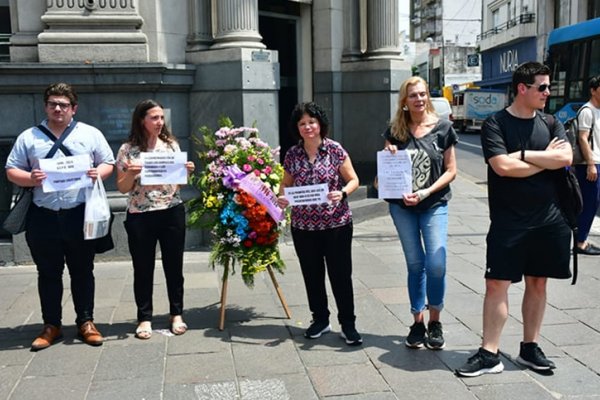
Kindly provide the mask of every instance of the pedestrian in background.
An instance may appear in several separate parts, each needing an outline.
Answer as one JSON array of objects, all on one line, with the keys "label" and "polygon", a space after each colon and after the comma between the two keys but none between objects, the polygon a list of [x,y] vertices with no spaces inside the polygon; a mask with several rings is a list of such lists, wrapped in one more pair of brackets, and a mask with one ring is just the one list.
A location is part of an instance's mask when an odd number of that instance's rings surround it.
[{"label": "pedestrian in background", "polygon": [[[432,350],[442,349],[445,345],[440,314],[444,306],[448,220],[448,202],[451,197],[450,183],[455,179],[457,171],[455,149],[458,137],[450,121],[439,119],[434,110],[426,82],[421,77],[412,77],[403,82],[399,91],[398,108],[389,128],[384,132],[385,149],[393,153],[399,150],[407,150],[411,156],[412,165],[413,191],[399,199],[386,199],[389,203],[389,210],[399,236],[405,257],[408,273],[408,288],[411,310],[414,322],[404,344],[411,348],[420,348],[425,345]],[[429,322],[425,325],[425,309],[429,309]]]},{"label": "pedestrian in background", "polygon": [[600,248],[593,244],[588,242],[589,233],[596,214],[600,205],[600,181],[598,177],[600,170],[600,75],[589,79],[590,98],[588,102],[584,104],[578,112],[578,125],[579,131],[577,137],[579,148],[584,161],[575,165],[575,170],[582,193],[583,201],[583,209],[578,218],[577,246],[579,254],[592,255],[600,255]]},{"label": "pedestrian in background", "polygon": [[[92,180],[109,178],[114,168],[114,155],[102,133],[97,129],[73,118],[78,108],[78,97],[76,91],[67,83],[55,83],[46,88],[44,96],[46,119],[38,126],[27,129],[19,135],[7,159],[6,168],[8,179],[20,187],[33,187],[33,202],[28,212],[25,237],[38,273],[38,289],[44,326],[42,331],[32,343],[31,350],[35,351],[47,348],[63,336],[62,323],[63,273],[66,262],[70,277],[70,288],[75,309],[79,337],[87,344],[95,346],[102,345],[103,337],[95,326],[93,317],[95,288],[94,273],[95,241],[84,239],[83,231],[85,204],[85,189],[63,190],[44,193],[42,185],[47,176],[40,168],[40,159],[48,158],[57,159],[72,155],[89,155],[91,164],[87,174]],[[59,147],[61,140],[63,148]]]},{"label": "pedestrian in background", "polygon": [[328,138],[329,122],[325,113],[319,105],[311,102],[297,105],[292,112],[290,122],[290,130],[300,142],[287,151],[284,162],[284,177],[281,185],[278,202],[280,207],[284,208],[290,205],[284,194],[285,187],[328,184],[328,203],[292,206],[291,215],[291,229],[294,246],[300,262],[313,322],[305,332],[305,338],[314,339],[331,330],[326,289],[325,275],[327,271],[338,311],[338,321],[341,326],[341,335],[348,345],[361,345],[362,339],[355,326],[351,247],[353,231],[352,216],[346,197],[358,188],[359,181],[348,154],[340,144]]},{"label": "pedestrian in background", "polygon": [[[120,147],[117,158],[117,188],[122,193],[128,193],[125,227],[128,237],[128,243],[134,270],[134,292],[137,309],[138,325],[135,332],[138,339],[149,339],[152,333],[153,303],[152,299],[157,241],[160,244],[162,263],[166,281],[170,316],[169,322],[171,332],[177,336],[186,332],[187,326],[182,318],[184,289],[183,260],[185,237],[185,209],[181,198],[179,185],[174,184],[152,185],[141,185],[140,174],[142,169],[141,152],[173,153],[181,151],[176,139],[165,123],[163,106],[154,100],[145,100],[137,103],[132,116],[131,130],[128,140]],[[186,167],[189,175],[194,169],[194,163],[188,160]]]},{"label": "pedestrian in background", "polygon": [[537,62],[525,62],[513,72],[512,87],[515,97],[510,106],[488,118],[484,123],[481,134],[482,148],[488,168],[488,190],[490,225],[487,237],[486,268],[485,272],[486,288],[483,309],[483,340],[480,349],[461,367],[456,370],[457,375],[471,377],[489,373],[501,373],[505,367],[499,358],[500,335],[508,316],[508,290],[511,284],[525,280],[525,289],[522,303],[523,337],[517,362],[534,370],[545,371],[555,368],[554,362],[548,359],[538,344],[546,303],[546,287],[548,278],[568,279],[571,275],[569,268],[571,231],[560,211],[556,190],[554,170],[571,165],[572,149],[566,138],[562,124],[547,117],[541,112],[550,93],[550,68]]}]

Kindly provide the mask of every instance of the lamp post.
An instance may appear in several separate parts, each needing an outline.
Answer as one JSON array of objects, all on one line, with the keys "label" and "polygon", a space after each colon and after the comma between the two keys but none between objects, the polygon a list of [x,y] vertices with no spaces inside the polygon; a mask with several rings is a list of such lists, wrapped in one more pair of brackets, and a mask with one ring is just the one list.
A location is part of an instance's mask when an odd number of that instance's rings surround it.
[{"label": "lamp post", "polygon": [[444,70],[445,64],[445,46],[443,34],[442,32],[441,42],[440,67],[440,89],[443,93],[443,89],[445,84],[445,68]]}]

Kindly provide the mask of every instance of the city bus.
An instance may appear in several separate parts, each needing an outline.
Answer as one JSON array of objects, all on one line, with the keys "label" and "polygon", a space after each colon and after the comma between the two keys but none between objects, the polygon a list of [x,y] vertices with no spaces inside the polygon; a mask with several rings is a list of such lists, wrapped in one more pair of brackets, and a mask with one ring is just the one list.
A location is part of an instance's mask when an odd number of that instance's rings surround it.
[{"label": "city bus", "polygon": [[555,29],[548,36],[546,64],[551,68],[551,93],[548,100],[546,112],[552,113],[563,123],[574,116],[581,105],[589,100],[588,80],[592,76],[600,74],[600,17],[587,21]]}]

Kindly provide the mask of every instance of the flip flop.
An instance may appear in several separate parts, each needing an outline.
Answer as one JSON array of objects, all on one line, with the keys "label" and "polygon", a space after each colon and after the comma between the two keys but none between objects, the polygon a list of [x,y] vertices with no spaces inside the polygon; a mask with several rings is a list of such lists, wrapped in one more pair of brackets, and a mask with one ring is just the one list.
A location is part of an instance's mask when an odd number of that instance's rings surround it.
[{"label": "flip flop", "polygon": [[180,335],[184,334],[187,330],[188,328],[186,323],[181,320],[182,321],[174,321],[172,317],[169,324],[171,324],[170,328],[171,332],[175,335]]},{"label": "flip flop", "polygon": [[135,337],[142,340],[146,340],[151,338],[152,334],[152,328],[150,324],[148,327],[142,326],[143,322],[141,323],[140,323],[136,329],[135,333]]}]

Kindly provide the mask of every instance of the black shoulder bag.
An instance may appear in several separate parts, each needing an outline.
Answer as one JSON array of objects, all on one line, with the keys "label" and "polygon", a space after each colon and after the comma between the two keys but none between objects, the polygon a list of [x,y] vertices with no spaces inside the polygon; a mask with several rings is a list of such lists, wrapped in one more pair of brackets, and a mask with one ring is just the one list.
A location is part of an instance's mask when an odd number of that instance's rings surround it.
[{"label": "black shoulder bag", "polygon": [[[5,219],[2,226],[5,230],[13,235],[26,231],[27,214],[33,199],[33,187],[20,187],[19,191],[15,199],[15,202],[9,213]],[[48,129],[41,125],[37,127],[39,129],[49,137],[54,143],[45,158],[52,158],[59,148],[67,155],[70,156],[71,154],[67,148],[62,144],[65,139],[71,132],[76,125],[76,121],[69,125],[58,140]]]},{"label": "black shoulder bag", "polygon": [[[583,202],[581,190],[575,173],[571,167],[566,167],[555,170],[555,184],[559,205],[566,222],[572,231],[573,241],[572,253],[573,255],[573,270],[572,285],[576,283],[578,273],[577,238],[578,228],[577,223],[578,217],[582,211],[583,207]],[[551,135],[553,134],[556,121],[553,116],[548,114],[544,115],[539,113],[541,118],[547,125]]]}]

